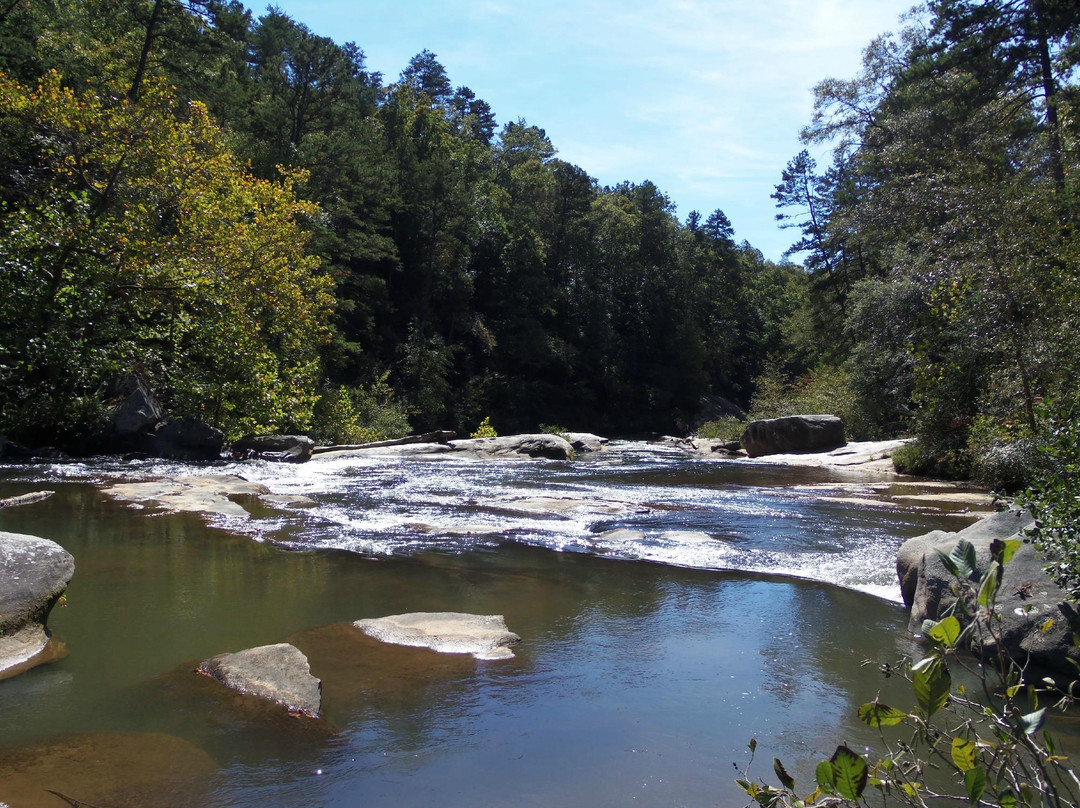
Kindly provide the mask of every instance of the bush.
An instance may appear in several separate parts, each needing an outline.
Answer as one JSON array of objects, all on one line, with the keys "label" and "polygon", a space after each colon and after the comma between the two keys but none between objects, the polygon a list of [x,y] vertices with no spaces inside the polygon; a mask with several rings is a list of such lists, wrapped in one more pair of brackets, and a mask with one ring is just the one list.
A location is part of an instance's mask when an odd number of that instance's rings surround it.
[{"label": "bush", "polygon": [[929,447],[923,439],[917,439],[901,447],[893,453],[892,457],[895,469],[902,474],[958,480],[968,479],[970,475],[971,465],[968,453],[953,450],[939,451]]},{"label": "bush", "polygon": [[1028,486],[1042,461],[1038,449],[1038,439],[1025,428],[1018,435],[1017,430],[1004,427],[981,415],[975,419],[970,429],[968,439],[968,449],[971,460],[971,474],[974,479],[993,490],[1001,492],[1014,492]]},{"label": "bush", "polygon": [[701,438],[726,441],[730,442],[739,440],[746,424],[745,420],[732,416],[725,416],[702,424],[697,431],[697,436]]},{"label": "bush", "polygon": [[[931,803],[1018,808],[1075,808],[1080,797],[1080,781],[1057,750],[1052,735],[1041,731],[1048,708],[1039,705],[1048,695],[1061,710],[1072,704],[1072,696],[1047,677],[1038,688],[1022,681],[1023,668],[1001,652],[995,661],[1002,674],[1000,682],[988,666],[969,663],[961,653],[977,634],[987,648],[987,633],[995,640],[989,646],[1003,649],[995,603],[1005,564],[1020,545],[1020,540],[994,542],[990,567],[980,576],[975,567],[975,548],[965,541],[941,560],[956,577],[956,613],[924,624],[922,633],[934,647],[926,657],[912,664],[881,665],[885,676],[899,675],[911,682],[915,706],[902,710],[874,700],[859,707],[858,718],[879,733],[880,754],[867,749],[864,755],[842,744],[816,767],[814,790],[800,799],[794,780],[777,758],[772,763],[780,788],[749,779],[745,771],[737,784],[762,808],[810,808],[900,804],[923,808]],[[963,684],[954,686],[951,666],[963,667],[980,685],[969,693]],[[942,769],[941,784],[926,782],[933,769]],[[757,742],[750,740],[751,764]],[[902,727],[909,731],[903,737],[893,734]]]},{"label": "bush", "polygon": [[1080,601],[1080,400],[1075,400],[1064,405],[1043,407],[1040,411],[1046,435],[1038,449],[1043,461],[1037,466],[1031,486],[1017,498],[1018,503],[1030,510],[1036,521],[1030,532],[1038,549],[1049,559],[1047,570],[1056,583],[1069,593],[1071,599]]},{"label": "bush", "polygon": [[541,423],[538,427],[540,433],[557,435],[565,438],[571,431],[560,425],[545,424]]},{"label": "bush", "polygon": [[497,433],[490,423],[490,417],[485,417],[481,422],[478,427],[469,437],[476,439],[481,438],[493,438],[498,437]]},{"label": "bush", "polygon": [[832,414],[842,418],[848,439],[866,440],[877,436],[877,429],[867,415],[850,383],[848,372],[843,367],[823,366],[793,381],[788,379],[779,366],[771,363],[755,382],[756,388],[748,415],[749,420],[765,419],[808,414]]},{"label": "bush", "polygon": [[327,444],[358,444],[399,437],[409,434],[410,428],[407,407],[398,400],[384,373],[368,386],[351,388],[343,386],[333,389],[324,390],[315,407],[312,436],[317,442]]}]

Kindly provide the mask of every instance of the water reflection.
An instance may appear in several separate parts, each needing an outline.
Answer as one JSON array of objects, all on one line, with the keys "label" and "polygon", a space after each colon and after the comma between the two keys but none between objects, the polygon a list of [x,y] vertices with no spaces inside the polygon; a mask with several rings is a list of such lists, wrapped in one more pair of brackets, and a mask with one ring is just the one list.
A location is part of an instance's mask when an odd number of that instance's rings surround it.
[{"label": "water reflection", "polygon": [[[54,760],[50,748],[80,749],[72,734],[92,733],[101,756],[100,772],[71,769],[87,791],[133,804],[155,777],[163,782],[172,770],[168,754],[139,756],[140,782],[127,782],[122,772],[143,733],[170,738],[221,766],[178,804],[215,806],[559,804],[744,804],[730,780],[751,736],[803,778],[840,738],[862,738],[854,709],[884,685],[876,669],[857,666],[862,657],[895,659],[906,650],[903,613],[892,604],[821,584],[547,550],[542,542],[511,537],[469,544],[447,536],[404,555],[365,556],[335,548],[290,551],[209,527],[193,514],[148,514],[105,499],[92,484],[62,481],[49,505],[0,512],[0,528],[55,538],[76,556],[76,572],[65,608],[56,610],[50,624],[71,650],[69,658],[0,684],[0,760]],[[690,466],[687,477],[631,460],[608,468],[550,467],[541,480],[495,465],[437,478],[434,497],[477,497],[478,486],[513,486],[522,493],[605,492],[605,500],[661,502],[670,507],[582,524],[587,534],[611,525],[643,529],[656,549],[662,530],[702,528],[701,514],[715,515],[750,492],[730,489],[729,470]],[[302,648],[324,685],[324,718],[301,722],[191,673],[197,662],[214,654],[287,640]],[[350,620],[401,612],[446,610],[502,614],[523,640],[513,660],[488,662],[378,644],[351,628]],[[874,529],[873,518],[799,499],[795,517],[775,516],[775,501],[713,528],[707,541],[745,554],[772,540],[778,548],[839,540],[851,524]],[[340,479],[323,504],[356,509],[354,494],[390,511],[421,496],[423,475],[410,468],[379,467],[406,492],[377,493],[360,472]],[[30,763],[21,768],[20,787],[47,788],[55,769]],[[340,524],[341,536],[324,526],[317,542],[310,536],[296,546],[342,543],[356,534]],[[768,530],[775,520],[811,528],[808,536]],[[0,802],[13,782],[0,766]],[[631,485],[662,486],[637,494]],[[848,527],[829,527],[837,514]],[[315,484],[294,478],[296,489]]]}]

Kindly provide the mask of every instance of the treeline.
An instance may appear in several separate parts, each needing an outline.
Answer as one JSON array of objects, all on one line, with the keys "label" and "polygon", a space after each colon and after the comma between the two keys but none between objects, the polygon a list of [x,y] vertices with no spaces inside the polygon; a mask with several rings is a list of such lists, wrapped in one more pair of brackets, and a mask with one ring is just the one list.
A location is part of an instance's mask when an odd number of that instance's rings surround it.
[{"label": "treeline", "polygon": [[499,431],[533,430],[543,423],[615,433],[689,428],[707,393],[746,405],[767,359],[792,372],[805,370],[812,352],[804,316],[809,279],[798,266],[773,264],[735,236],[723,211],[677,219],[671,201],[650,181],[601,188],[582,168],[563,161],[542,128],[519,120],[499,126],[490,107],[467,87],[454,87],[435,54],[420,52],[392,82],[367,69],[360,47],[338,44],[274,9],[256,19],[239,3],[210,0],[13,0],[0,17],[0,262],[0,433],[32,443],[79,442],[103,416],[114,378],[135,370],[175,414],[200,416],[230,432],[305,431],[327,439],[432,427],[473,428],[487,415]]},{"label": "treeline", "polygon": [[846,374],[847,395],[870,432],[913,431],[920,440],[899,458],[904,470],[953,476],[973,475],[999,487],[1019,487],[1047,457],[1036,449],[1054,443],[1053,431],[1076,415],[1080,360],[1080,5],[1072,0],[933,0],[917,11],[898,36],[881,36],[866,49],[861,72],[851,80],[828,79],[817,86],[815,113],[802,135],[807,144],[834,144],[833,162],[822,171],[805,151],[787,165],[775,195],[785,224],[798,228],[796,249],[805,253],[819,372]]}]

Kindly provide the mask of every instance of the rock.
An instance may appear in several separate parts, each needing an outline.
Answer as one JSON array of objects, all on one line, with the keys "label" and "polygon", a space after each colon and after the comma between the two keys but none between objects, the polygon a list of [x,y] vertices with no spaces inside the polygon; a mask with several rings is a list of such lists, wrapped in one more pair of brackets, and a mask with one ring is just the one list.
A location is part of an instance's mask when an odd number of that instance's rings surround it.
[{"label": "rock", "polygon": [[726,458],[740,456],[744,456],[740,443],[718,439],[692,437],[687,440],[689,450],[696,454],[706,457]]},{"label": "rock", "polygon": [[164,411],[147,386],[133,372],[121,376],[114,386],[114,392],[120,400],[113,410],[110,421],[114,435],[122,439],[131,439],[140,434],[152,432],[155,426],[164,419]]},{"label": "rock", "polygon": [[568,432],[560,435],[570,443],[574,451],[578,453],[586,453],[602,451],[609,442],[608,438],[601,437],[591,433],[573,432]]},{"label": "rock", "polygon": [[974,592],[991,563],[990,545],[995,540],[1019,539],[1024,543],[1006,565],[995,603],[995,620],[989,624],[983,611],[976,619],[968,647],[983,658],[995,658],[1000,651],[1021,665],[1029,663],[1076,678],[1076,670],[1069,660],[1080,661],[1080,650],[1073,643],[1073,635],[1080,632],[1080,615],[1061,589],[1051,581],[1043,568],[1044,561],[1021,532],[1035,521],[1028,513],[1016,509],[992,515],[958,532],[935,531],[905,542],[898,551],[897,570],[905,603],[910,606],[909,631],[921,633],[924,620],[940,620],[949,613],[956,601],[956,579],[946,568],[937,552],[950,553],[962,538],[975,547],[977,571],[970,584]]},{"label": "rock", "polygon": [[565,438],[553,434],[540,433],[491,438],[477,438],[451,441],[450,445],[454,452],[467,452],[485,456],[498,457],[523,457],[568,460],[573,457],[573,447]]},{"label": "rock", "polygon": [[249,458],[253,457],[270,460],[293,462],[304,462],[310,459],[316,442],[303,435],[268,435],[266,436],[246,436],[232,443],[231,452],[234,457]]},{"label": "rock", "polygon": [[[989,558],[989,544],[995,539],[1004,539],[1014,536],[1032,524],[1034,520],[1026,511],[1009,510],[994,514],[978,521],[957,532],[935,531],[910,539],[903,543],[897,553],[896,568],[905,605],[912,610],[911,625],[920,630],[923,619],[933,619],[953,602],[954,598],[943,603],[935,594],[932,582],[925,583],[924,590],[916,596],[918,586],[922,578],[921,571],[924,566],[924,559],[928,558],[931,565],[940,565],[934,550],[939,550],[947,554],[955,547],[959,540],[965,539],[975,545],[977,553],[982,552],[986,555],[979,565],[984,570]],[[953,578],[941,565],[940,570],[948,577],[944,590],[947,594]]]},{"label": "rock", "polygon": [[65,590],[74,572],[74,559],[63,547],[49,540],[22,534],[0,532],[0,639],[0,678],[20,672],[36,664],[33,660],[46,648],[50,635],[46,627],[48,615]]},{"label": "rock", "polygon": [[751,458],[765,455],[801,452],[823,451],[844,446],[846,442],[843,421],[836,415],[793,415],[781,418],[752,421],[746,426],[741,437],[741,444]]},{"label": "rock", "polygon": [[367,635],[386,643],[426,648],[443,653],[471,654],[478,659],[500,659],[514,657],[510,647],[520,641],[520,637],[508,630],[503,615],[478,615],[450,612],[418,612],[357,621],[353,624]]},{"label": "rock", "polygon": [[696,430],[706,423],[723,418],[737,418],[741,420],[745,418],[745,413],[736,403],[717,395],[704,395],[699,398],[698,405],[699,409],[693,420],[692,426]]},{"label": "rock", "polygon": [[321,709],[321,681],[311,675],[307,658],[299,649],[289,643],[279,643],[216,656],[201,663],[197,670],[229,688],[244,694],[255,696],[285,707],[291,713],[298,713],[317,718]]},{"label": "rock", "polygon": [[159,457],[184,461],[215,460],[220,458],[224,442],[224,434],[218,429],[196,419],[188,418],[166,420],[160,424],[148,441],[148,451]]},{"label": "rock", "polygon": [[249,482],[235,475],[206,475],[197,477],[183,477],[146,482],[117,484],[105,489],[105,493],[117,499],[130,502],[155,504],[173,511],[184,511],[244,518],[249,518],[250,512],[230,497],[260,496],[270,495],[269,489],[262,484]]}]

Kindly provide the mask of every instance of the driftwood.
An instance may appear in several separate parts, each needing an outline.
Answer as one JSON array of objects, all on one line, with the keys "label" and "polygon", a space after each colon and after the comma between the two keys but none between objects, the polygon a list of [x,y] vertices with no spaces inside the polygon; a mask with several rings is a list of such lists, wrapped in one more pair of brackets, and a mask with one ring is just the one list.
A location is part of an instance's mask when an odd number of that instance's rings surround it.
[{"label": "driftwood", "polygon": [[312,455],[336,451],[350,451],[422,443],[444,443],[457,437],[456,432],[445,430],[439,430],[418,435],[408,436],[401,438],[360,444],[323,446],[312,449]]},{"label": "driftwood", "polygon": [[0,499],[0,508],[12,507],[29,504],[46,499],[56,493],[51,490],[42,490],[44,491],[33,492],[4,499]]}]

